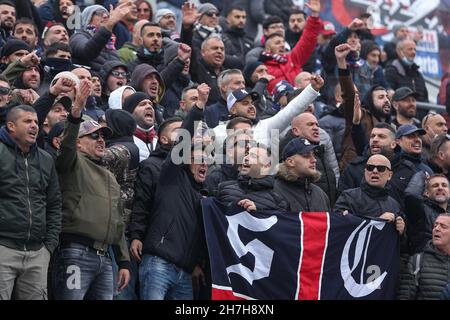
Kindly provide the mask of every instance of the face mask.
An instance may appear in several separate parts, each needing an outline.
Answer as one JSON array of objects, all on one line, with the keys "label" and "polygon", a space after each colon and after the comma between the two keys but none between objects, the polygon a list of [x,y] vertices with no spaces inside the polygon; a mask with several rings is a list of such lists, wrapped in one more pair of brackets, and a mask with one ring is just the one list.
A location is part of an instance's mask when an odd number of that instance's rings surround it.
[{"label": "face mask", "polygon": [[72,63],[71,60],[61,58],[51,57],[46,59],[44,68],[45,72],[49,73],[50,75],[54,76],[59,73],[65,71],[70,71],[72,67]]},{"label": "face mask", "polygon": [[403,57],[402,60],[402,61],[405,65],[410,66],[414,63],[414,58],[413,60],[409,60],[407,57]]}]

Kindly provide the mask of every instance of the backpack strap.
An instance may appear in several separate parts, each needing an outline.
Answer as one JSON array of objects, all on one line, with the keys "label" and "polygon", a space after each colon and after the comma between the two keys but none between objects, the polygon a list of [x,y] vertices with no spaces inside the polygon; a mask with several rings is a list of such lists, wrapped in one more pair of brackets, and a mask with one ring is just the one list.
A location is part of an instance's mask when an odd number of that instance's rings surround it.
[{"label": "backpack strap", "polygon": [[415,284],[418,288],[419,284],[420,272],[422,261],[422,257],[423,253],[418,253],[413,259],[412,263],[413,265],[413,273],[415,281]]}]

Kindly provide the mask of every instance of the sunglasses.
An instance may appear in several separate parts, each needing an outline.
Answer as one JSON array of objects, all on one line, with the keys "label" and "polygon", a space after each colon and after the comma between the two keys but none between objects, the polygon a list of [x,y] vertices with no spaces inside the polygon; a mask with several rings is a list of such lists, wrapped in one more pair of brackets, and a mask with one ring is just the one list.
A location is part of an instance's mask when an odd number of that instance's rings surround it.
[{"label": "sunglasses", "polygon": [[104,137],[103,133],[99,133],[98,131],[91,133],[87,135],[85,136],[87,136],[93,140],[97,140],[101,137],[103,140],[104,138]]},{"label": "sunglasses", "polygon": [[10,93],[11,89],[7,87],[0,87],[0,95],[6,95]]},{"label": "sunglasses", "polygon": [[219,15],[219,13],[214,11],[209,12],[205,13],[206,16],[211,17],[215,16],[218,17]]},{"label": "sunglasses", "polygon": [[374,171],[375,167],[376,168],[378,172],[382,173],[386,171],[386,170],[391,171],[391,169],[386,166],[382,165],[376,165],[366,164],[365,169],[370,172]]},{"label": "sunglasses", "polygon": [[120,76],[125,78],[129,75],[128,72],[114,71],[113,72],[112,70],[111,75],[115,77],[119,77]]},{"label": "sunglasses", "polygon": [[425,116],[423,120],[423,124],[422,127],[425,127],[427,123],[428,120],[434,116],[436,116],[438,113],[434,111],[429,111],[429,113]]}]

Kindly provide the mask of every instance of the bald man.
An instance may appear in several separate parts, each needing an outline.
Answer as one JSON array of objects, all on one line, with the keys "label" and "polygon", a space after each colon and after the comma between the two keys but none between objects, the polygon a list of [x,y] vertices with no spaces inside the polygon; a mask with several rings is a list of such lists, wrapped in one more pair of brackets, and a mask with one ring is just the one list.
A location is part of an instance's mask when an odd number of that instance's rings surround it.
[{"label": "bald man", "polygon": [[286,145],[293,139],[297,137],[303,138],[307,140],[312,144],[319,146],[316,153],[317,163],[317,169],[321,174],[320,179],[316,183],[327,195],[330,201],[331,206],[333,206],[336,199],[337,190],[336,186],[339,178],[339,169],[332,142],[328,134],[324,130],[320,128],[317,118],[310,112],[304,112],[293,118],[291,122],[291,128],[281,141],[279,150],[281,152]]},{"label": "bald man", "polygon": [[77,76],[80,81],[84,80],[88,81],[91,88],[90,94],[83,111],[83,114],[88,116],[94,120],[97,121],[102,118],[105,112],[101,109],[97,103],[97,101],[94,96],[93,89],[92,75],[88,69],[81,67],[72,70],[71,72]]},{"label": "bald man", "polygon": [[127,64],[132,61],[135,60],[138,48],[142,45],[141,29],[144,24],[149,23],[149,21],[145,19],[139,21],[133,26],[132,41],[130,42],[126,42],[118,51],[119,57],[121,61],[125,64]]},{"label": "bald man", "polygon": [[390,188],[386,187],[387,183],[392,177],[392,169],[390,161],[383,155],[377,154],[370,157],[366,164],[364,174],[364,180],[359,188],[345,190],[336,201],[333,210],[345,214],[351,214],[369,217],[378,217],[384,219],[389,222],[395,222],[397,231],[402,235],[405,228],[405,222],[401,216],[400,205],[396,200],[389,195]]},{"label": "bald man", "polygon": [[429,160],[431,156],[430,152],[431,144],[434,138],[441,134],[446,134],[448,129],[447,126],[446,121],[442,115],[435,113],[428,113],[422,120],[422,128],[426,130],[426,134],[421,137],[422,141],[422,156],[424,160]]},{"label": "bald man", "polygon": [[311,73],[305,71],[301,71],[296,77],[294,81],[295,81],[295,87],[299,89],[304,89],[309,83],[310,85]]}]

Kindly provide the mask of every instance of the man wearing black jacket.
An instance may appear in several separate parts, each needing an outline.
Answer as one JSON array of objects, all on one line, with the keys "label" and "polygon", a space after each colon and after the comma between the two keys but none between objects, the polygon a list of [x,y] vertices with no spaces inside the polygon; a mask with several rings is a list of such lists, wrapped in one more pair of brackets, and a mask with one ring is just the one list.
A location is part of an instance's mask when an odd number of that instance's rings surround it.
[{"label": "man wearing black jacket", "polygon": [[305,211],[310,212],[331,211],[329,199],[325,192],[312,182],[316,181],[320,177],[320,173],[316,168],[317,160],[314,153],[320,146],[312,144],[307,140],[302,138],[295,138],[288,143],[282,152],[282,162],[279,167],[274,187],[275,192],[283,196],[288,203],[290,212],[296,212]]},{"label": "man wearing black jacket", "polygon": [[[193,299],[193,293],[191,273],[203,277],[203,272],[199,271],[202,262],[206,256],[206,246],[203,232],[201,206],[200,201],[202,197],[201,192],[206,175],[207,167],[203,150],[197,150],[190,145],[195,129],[194,122],[202,119],[204,106],[205,106],[210,88],[205,83],[198,86],[199,98],[196,106],[192,109],[183,123],[182,128],[188,131],[190,136],[188,141],[182,140],[175,147],[181,146],[185,152],[186,146],[190,146],[189,151],[190,157],[184,153],[181,164],[175,164],[177,155],[174,151],[166,158],[162,166],[152,208],[148,215],[148,223],[142,250],[143,255],[140,267],[141,299],[148,300],[179,299]],[[132,249],[133,256],[139,260],[141,252]]]}]

